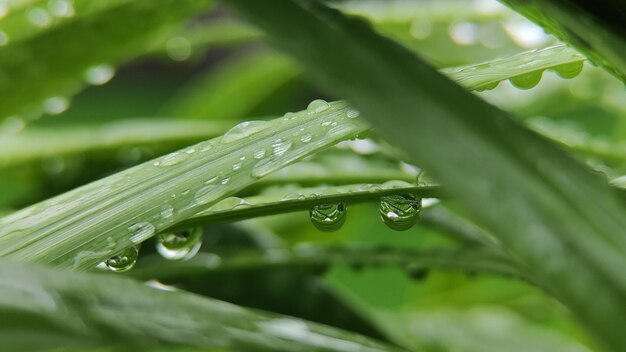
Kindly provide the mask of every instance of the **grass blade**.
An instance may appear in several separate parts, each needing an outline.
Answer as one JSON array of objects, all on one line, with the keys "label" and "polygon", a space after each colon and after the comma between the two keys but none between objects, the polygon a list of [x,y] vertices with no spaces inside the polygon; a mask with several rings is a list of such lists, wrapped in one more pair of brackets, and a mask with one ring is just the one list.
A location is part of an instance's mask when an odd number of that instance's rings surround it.
[{"label": "grass blade", "polygon": [[233,194],[264,176],[302,158],[367,130],[353,114],[348,114],[347,104],[317,101],[311,104],[310,109],[269,122],[243,123],[233,128],[222,137],[207,141],[132,168],[27,208],[0,219],[0,255],[24,262],[46,263],[77,269],[88,269],[110,256],[130,246],[140,243],[160,231],[192,216],[223,198]]},{"label": "grass blade", "polygon": [[[235,0],[229,3],[266,30],[275,43],[304,63],[321,85],[350,101],[395,145],[410,153],[412,161],[425,168],[459,199],[478,222],[497,236],[513,254],[522,259],[536,274],[538,282],[563,302],[608,346],[618,351],[626,349],[622,326],[626,325],[626,278],[623,274],[626,268],[625,206],[604,181],[547,141],[517,123],[505,113],[489,105],[444,77],[405,49],[378,35],[362,21],[350,19],[313,1],[267,1],[261,4]],[[598,304],[588,305],[592,296]],[[281,16],[274,15],[280,9]]]},{"label": "grass blade", "polygon": [[224,302],[183,292],[169,292],[157,290],[139,282],[112,275],[83,274],[39,268],[26,267],[3,260],[0,269],[0,314],[3,318],[0,322],[0,349],[9,351],[24,350],[44,350],[73,347],[77,348],[100,347],[120,348],[124,350],[163,346],[182,346],[200,348],[214,348],[244,351],[366,351],[370,352],[399,351],[399,349],[383,345],[364,337],[333,328],[289,317],[246,309]]}]

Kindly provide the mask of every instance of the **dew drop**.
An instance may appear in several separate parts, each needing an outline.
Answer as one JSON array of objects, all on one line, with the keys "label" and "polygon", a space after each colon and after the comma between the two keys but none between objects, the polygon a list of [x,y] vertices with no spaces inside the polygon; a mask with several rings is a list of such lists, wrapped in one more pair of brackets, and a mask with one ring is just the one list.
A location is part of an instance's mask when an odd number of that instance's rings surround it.
[{"label": "dew drop", "polygon": [[166,167],[179,164],[190,157],[190,155],[186,153],[176,152],[175,152],[166,156],[160,161],[159,166],[164,167]]},{"label": "dew drop", "polygon": [[165,49],[167,54],[172,60],[177,61],[185,61],[191,56],[192,52],[192,47],[191,42],[187,39],[183,37],[178,36],[168,39],[165,45]]},{"label": "dew drop", "polygon": [[74,9],[71,0],[51,0],[48,4],[49,9],[51,13],[55,16],[60,17],[72,17],[74,14]]},{"label": "dew drop", "polygon": [[306,133],[300,137],[300,141],[304,143],[307,143],[311,141],[313,137],[314,136],[310,133]]},{"label": "dew drop", "polygon": [[344,203],[337,203],[335,204],[323,204],[314,206],[310,211],[310,217],[314,226],[321,231],[329,232],[338,230],[343,224],[346,218],[346,209]]},{"label": "dew drop", "polygon": [[319,113],[325,111],[330,108],[330,105],[325,101],[321,99],[316,99],[318,100],[313,100],[307,107],[307,111],[310,113]]},{"label": "dew drop", "polygon": [[242,162],[237,162],[232,165],[232,169],[233,171],[237,171],[237,170],[241,169],[242,165]]},{"label": "dew drop", "polygon": [[157,237],[157,241],[156,248],[159,254],[165,258],[171,260],[187,260],[193,257],[199,250],[202,244],[202,227],[193,227],[187,229],[176,231],[172,231],[160,233]]},{"label": "dew drop", "polygon": [[156,231],[155,226],[148,222],[139,222],[129,226],[128,230],[132,233],[130,238],[131,242],[136,243],[140,243],[151,237]]},{"label": "dew drop", "polygon": [[260,149],[253,152],[253,158],[259,160],[257,159],[262,159],[265,155],[266,154],[266,150],[264,149]]},{"label": "dew drop", "polygon": [[171,205],[167,204],[161,207],[161,217],[165,219],[172,217],[174,213],[174,209]]},{"label": "dew drop", "polygon": [[215,192],[217,191],[219,186],[215,185],[208,185],[201,188],[197,191],[196,192],[194,198],[196,203],[201,205],[204,204],[208,203],[214,200],[215,196]]},{"label": "dew drop", "polygon": [[40,7],[34,7],[29,9],[26,15],[29,22],[35,26],[40,27],[48,27],[51,23],[51,18],[48,12],[44,9]]},{"label": "dew drop", "polygon": [[516,87],[520,89],[529,89],[534,87],[538,84],[541,79],[543,71],[539,70],[536,71],[517,76],[510,78],[510,82]]},{"label": "dew drop", "polygon": [[103,64],[101,65],[93,66],[87,69],[84,76],[85,80],[89,83],[95,85],[102,85],[108,82],[112,79],[115,74],[115,71],[112,65]]},{"label": "dew drop", "polygon": [[389,228],[399,231],[403,231],[410,228],[417,222],[421,208],[421,199],[415,195],[411,194],[404,194],[402,195],[393,195],[382,197],[379,206],[379,211],[381,218]]},{"label": "dew drop", "polygon": [[271,148],[272,154],[276,156],[280,156],[284,154],[290,149],[293,144],[294,143],[290,140],[284,140],[279,138],[272,143]]},{"label": "dew drop", "polygon": [[232,210],[237,208],[249,206],[249,204],[244,199],[236,197],[229,197],[220,201],[214,205],[209,208],[210,210],[215,212]]},{"label": "dew drop", "polygon": [[573,78],[580,74],[582,70],[584,65],[584,61],[578,61],[556,66],[554,69],[559,76],[566,79]]},{"label": "dew drop", "polygon": [[360,112],[358,110],[352,109],[348,109],[346,112],[346,116],[351,119],[352,119],[356,118],[360,116]]},{"label": "dew drop", "polygon": [[137,261],[138,256],[139,252],[139,246],[135,245],[128,248],[118,254],[111,257],[104,262],[105,266],[111,271],[116,272],[124,272],[129,270],[133,268]]},{"label": "dew drop", "polygon": [[221,140],[222,143],[230,143],[266,129],[270,124],[266,121],[247,121],[239,124],[235,126],[228,131],[224,134]]},{"label": "dew drop", "polygon": [[205,184],[208,185],[213,184],[217,181],[218,177],[216,176],[214,176],[205,181]]},{"label": "dew drop", "polygon": [[220,182],[220,184],[225,185],[229,183],[230,179],[231,178],[227,176],[223,178]]},{"label": "dew drop", "polygon": [[68,99],[63,97],[53,97],[44,101],[44,110],[49,114],[54,115],[59,114],[67,110],[70,104]]}]

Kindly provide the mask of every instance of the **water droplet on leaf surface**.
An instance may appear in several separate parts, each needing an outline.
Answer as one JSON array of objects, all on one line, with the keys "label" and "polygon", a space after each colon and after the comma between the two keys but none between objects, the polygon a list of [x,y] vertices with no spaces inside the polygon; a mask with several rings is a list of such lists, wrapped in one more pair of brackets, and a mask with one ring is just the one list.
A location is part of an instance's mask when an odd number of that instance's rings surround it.
[{"label": "water droplet on leaf surface", "polygon": [[330,104],[329,104],[325,101],[321,99],[316,99],[318,100],[313,100],[307,107],[307,111],[310,113],[319,113],[325,111],[330,108]]}]

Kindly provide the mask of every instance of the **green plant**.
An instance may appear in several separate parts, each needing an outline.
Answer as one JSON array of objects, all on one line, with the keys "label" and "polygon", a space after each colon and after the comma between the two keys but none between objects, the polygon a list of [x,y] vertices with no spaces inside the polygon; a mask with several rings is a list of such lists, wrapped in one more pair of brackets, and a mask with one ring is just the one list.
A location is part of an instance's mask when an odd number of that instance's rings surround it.
[{"label": "green plant", "polygon": [[[620,351],[625,349],[626,307],[626,244],[622,179],[625,170],[623,64],[625,36],[609,10],[622,14],[610,0],[598,11],[581,2],[503,1],[559,38],[546,36],[513,11],[490,1],[346,1],[325,3],[309,0],[249,2],[168,1],[0,0],[0,175],[0,258],[0,348],[10,350],[94,350],[143,349],[163,351],[213,350],[288,351]],[[228,52],[224,61],[214,65],[206,54]],[[266,40],[282,52],[262,46]]]}]

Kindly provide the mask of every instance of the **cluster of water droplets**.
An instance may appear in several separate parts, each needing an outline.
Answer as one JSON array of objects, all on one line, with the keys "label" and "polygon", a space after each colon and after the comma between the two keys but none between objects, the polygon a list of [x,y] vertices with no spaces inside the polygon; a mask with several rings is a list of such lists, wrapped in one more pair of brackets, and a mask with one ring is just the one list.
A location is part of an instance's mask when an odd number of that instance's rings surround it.
[{"label": "cluster of water droplets", "polygon": [[[418,221],[422,206],[420,197],[413,194],[400,194],[380,197],[379,210],[380,216],[384,223],[390,228],[397,231],[403,231],[411,228]],[[338,230],[345,222],[346,218],[346,206],[342,203],[317,204],[309,210],[310,218],[314,226],[320,230],[326,232]],[[284,200],[297,199],[301,199],[299,195],[293,194],[284,197]]]}]

